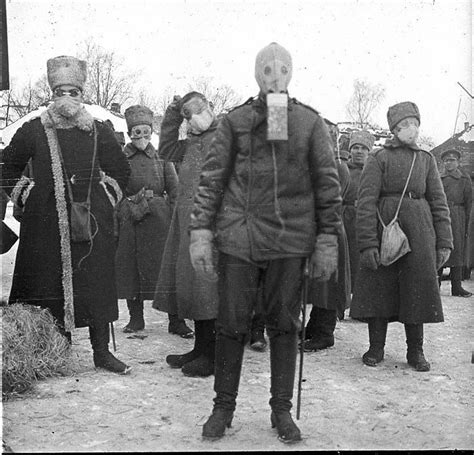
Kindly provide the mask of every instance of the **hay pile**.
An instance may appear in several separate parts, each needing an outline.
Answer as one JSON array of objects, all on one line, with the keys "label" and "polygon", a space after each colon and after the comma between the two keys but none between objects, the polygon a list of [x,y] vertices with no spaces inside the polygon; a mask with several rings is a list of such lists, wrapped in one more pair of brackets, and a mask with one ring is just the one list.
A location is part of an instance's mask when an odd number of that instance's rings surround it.
[{"label": "hay pile", "polygon": [[60,334],[49,311],[29,305],[16,304],[2,307],[3,323],[3,343],[2,394],[4,399],[8,399],[11,395],[24,392],[30,389],[36,380],[52,376],[69,374],[68,362],[70,347],[65,337]]}]

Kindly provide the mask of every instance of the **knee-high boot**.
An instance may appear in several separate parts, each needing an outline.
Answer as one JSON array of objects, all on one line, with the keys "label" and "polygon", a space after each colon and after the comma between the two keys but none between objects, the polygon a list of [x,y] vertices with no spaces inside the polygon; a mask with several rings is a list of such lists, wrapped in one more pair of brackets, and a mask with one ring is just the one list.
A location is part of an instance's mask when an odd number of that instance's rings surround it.
[{"label": "knee-high boot", "polygon": [[122,374],[128,374],[132,368],[127,365],[116,358],[108,349],[109,339],[109,328],[107,323],[89,326],[90,339],[93,350],[93,355],[94,365],[97,367],[103,368],[109,371]]},{"label": "knee-high boot", "polygon": [[207,321],[202,321],[194,320],[195,333],[194,346],[192,350],[184,354],[178,355],[171,354],[166,357],[166,362],[173,368],[183,368],[185,364],[193,361],[199,357],[202,353],[206,342],[205,324],[202,323]]},{"label": "knee-high boot", "polygon": [[388,322],[386,319],[380,318],[369,318],[368,323],[369,338],[370,346],[368,351],[362,356],[363,363],[369,366],[374,366],[382,361],[384,357],[384,349],[386,337]]},{"label": "knee-high boot", "polygon": [[461,284],[462,278],[462,265],[457,267],[451,267],[450,275],[451,279],[451,286],[452,296],[466,297],[467,298],[472,296],[472,293],[464,289]]},{"label": "knee-high boot", "polygon": [[223,436],[226,428],[231,426],[234,410],[235,410],[244,351],[245,337],[233,338],[218,332],[216,339],[215,362],[215,372],[214,389],[216,393],[214,400],[213,412],[203,427],[203,438],[208,439],[217,439]]},{"label": "knee-high boot", "polygon": [[310,325],[312,331],[312,335],[304,344],[304,351],[309,352],[325,349],[334,345],[334,332],[337,321],[337,310],[329,310],[317,307],[313,307],[306,331]]},{"label": "knee-high boot", "polygon": [[185,376],[194,377],[206,377],[214,374],[215,362],[215,349],[216,343],[215,320],[211,319],[212,320],[205,320],[195,321],[195,336],[200,338],[200,350],[197,357],[190,361],[185,363],[182,367],[182,371]]},{"label": "knee-high boot", "polygon": [[426,360],[424,356],[423,349],[423,324],[405,324],[405,328],[407,348],[407,360],[408,364],[415,368],[416,371],[430,371],[430,364]]},{"label": "knee-high boot", "polygon": [[271,394],[270,405],[272,410],[271,417],[272,427],[276,427],[279,435],[279,440],[285,443],[291,443],[301,440],[301,435],[300,431],[292,419],[290,412],[292,406],[292,402],[296,364],[298,335],[295,333],[286,333],[270,337],[271,382]]},{"label": "knee-high boot", "polygon": [[144,305],[143,299],[139,295],[133,299],[127,299],[127,306],[129,311],[130,319],[129,323],[123,328],[123,332],[130,333],[143,330],[145,326],[144,317],[143,313]]}]

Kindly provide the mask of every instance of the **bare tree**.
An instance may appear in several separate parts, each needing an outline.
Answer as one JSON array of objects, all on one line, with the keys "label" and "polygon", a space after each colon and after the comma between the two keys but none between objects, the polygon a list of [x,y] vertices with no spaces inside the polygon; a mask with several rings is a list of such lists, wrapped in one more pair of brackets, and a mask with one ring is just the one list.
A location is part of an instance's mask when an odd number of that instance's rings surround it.
[{"label": "bare tree", "polygon": [[355,79],[353,86],[353,93],[346,107],[347,113],[354,122],[358,123],[361,128],[364,128],[369,123],[371,115],[383,99],[385,95],[385,90],[383,86],[379,84],[375,85],[360,79]]},{"label": "bare tree", "polygon": [[133,84],[139,73],[132,73],[125,68],[120,57],[116,55],[114,51],[108,51],[90,39],[84,42],[84,49],[81,54],[81,58],[86,60],[88,69],[88,79],[85,90],[85,99],[88,101],[103,107],[109,109],[113,103],[123,104],[131,98],[132,94]]}]

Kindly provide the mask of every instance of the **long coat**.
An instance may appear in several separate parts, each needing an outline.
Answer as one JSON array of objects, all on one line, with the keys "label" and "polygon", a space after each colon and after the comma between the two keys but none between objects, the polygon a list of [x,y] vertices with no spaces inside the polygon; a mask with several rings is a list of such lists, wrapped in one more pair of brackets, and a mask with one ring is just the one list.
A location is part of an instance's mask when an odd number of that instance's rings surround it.
[{"label": "long coat", "polygon": [[376,213],[378,207],[385,225],[392,220],[407,178],[414,154],[416,159],[412,175],[399,214],[399,222],[410,243],[411,251],[390,266],[379,266],[376,271],[360,266],[355,285],[350,315],[355,318],[383,317],[389,320],[412,324],[444,321],[436,271],[436,250],[442,248],[452,249],[453,245],[448,206],[435,160],[431,154],[416,147],[411,148],[404,145],[395,138],[387,141],[384,147],[373,152],[369,155],[362,174],[358,202],[356,224],[360,252],[372,247],[379,248],[382,229]]},{"label": "long coat", "polygon": [[343,213],[343,221],[347,237],[349,251],[351,278],[351,290],[354,289],[356,274],[359,267],[360,254],[357,243],[356,230],[356,213],[358,193],[363,166],[360,166],[349,162],[348,166],[350,174],[350,181],[349,186],[343,200],[343,204],[344,208]]},{"label": "long coat", "polygon": [[[349,251],[348,242],[345,229],[342,223],[338,235],[338,266],[337,271],[328,282],[323,283],[315,281],[311,281],[310,286],[309,301],[316,307],[331,310],[337,310],[339,316],[343,316],[345,309],[349,308],[351,296],[351,279],[349,261]],[[341,188],[341,194],[344,201],[349,187],[350,177],[348,166],[343,160],[336,160]],[[343,205],[342,210],[343,215],[347,207]]]},{"label": "long coat", "polygon": [[208,229],[215,230],[218,250],[246,261],[262,261],[295,257],[307,257],[313,252],[317,234],[322,233],[337,235],[340,223],[341,196],[331,137],[322,117],[311,108],[302,104],[293,98],[288,100],[288,140],[281,143],[270,143],[267,139],[267,116],[265,98],[261,96],[234,109],[221,120],[204,163],[191,220],[191,229]]},{"label": "long coat", "polygon": [[217,125],[216,120],[207,131],[199,135],[191,134],[184,140],[178,140],[178,131],[182,119],[173,115],[172,111],[167,111],[163,120],[161,128],[159,153],[161,158],[180,163],[178,196],[163,257],[162,265],[157,284],[153,306],[156,309],[185,318],[196,320],[207,320],[216,318],[218,305],[217,284],[204,279],[197,275],[192,266],[189,253],[189,235],[188,230],[193,204],[194,196],[197,189],[202,166]]},{"label": "long coat", "polygon": [[[10,302],[22,302],[49,308],[60,323],[65,322],[66,331],[73,329],[72,315],[77,327],[106,323],[118,319],[117,297],[115,283],[114,256],[115,252],[113,206],[126,186],[130,170],[128,163],[112,132],[107,126],[95,120],[83,108],[74,122],[65,119],[55,112],[53,103],[41,116],[26,123],[17,131],[3,154],[4,162],[3,166],[2,185],[17,203],[25,206],[20,229],[20,236],[10,297]],[[70,178],[74,200],[80,202],[86,199],[91,170],[94,141],[92,131],[94,122],[97,130],[97,159],[93,174],[91,192],[92,231],[98,230],[92,242],[73,243],[70,239],[70,198],[63,178]],[[20,178],[27,163],[32,158],[33,180]],[[63,155],[66,171],[64,175],[57,151],[58,142]],[[53,123],[56,127],[58,141],[54,139]]]},{"label": "long coat", "polygon": [[460,267],[466,265],[466,258],[467,237],[472,201],[472,191],[470,178],[458,169],[452,172],[448,172],[444,171],[441,175],[441,177],[450,212],[454,248],[448,260],[444,265],[446,267]]},{"label": "long coat", "polygon": [[[151,142],[143,152],[130,143],[123,149],[131,165],[131,175],[126,191],[126,197],[122,201],[117,212],[119,230],[116,258],[116,273],[118,297],[128,299],[138,296],[145,300],[153,299],[166,240],[170,227],[172,208],[177,195],[178,178],[172,163],[166,163],[160,159],[157,152]],[[133,203],[127,198],[136,194],[143,188],[153,191],[153,195],[146,197],[150,212],[142,221],[135,222],[131,216],[130,207]]]}]

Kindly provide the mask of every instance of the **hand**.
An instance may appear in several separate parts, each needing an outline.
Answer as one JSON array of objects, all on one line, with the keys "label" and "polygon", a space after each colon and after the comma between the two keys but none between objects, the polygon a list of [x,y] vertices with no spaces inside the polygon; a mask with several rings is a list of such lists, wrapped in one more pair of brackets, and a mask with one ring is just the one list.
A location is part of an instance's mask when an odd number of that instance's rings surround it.
[{"label": "hand", "polygon": [[337,235],[325,234],[319,234],[317,237],[315,248],[310,260],[310,269],[309,271],[311,279],[316,279],[319,281],[327,281],[336,270],[338,261],[338,244]]},{"label": "hand", "polygon": [[190,245],[189,249],[191,262],[195,271],[202,277],[211,281],[217,281],[217,275],[213,261],[213,235],[212,231],[205,229],[198,229],[196,230],[192,230],[190,236]]},{"label": "hand", "polygon": [[361,266],[368,268],[372,270],[377,270],[380,264],[380,257],[378,249],[374,247],[365,250],[361,252],[360,258],[360,262]]},{"label": "hand", "polygon": [[166,117],[170,117],[174,119],[179,122],[183,122],[183,117],[181,113],[181,102],[182,98],[178,95],[174,95],[173,100],[168,106],[166,110],[165,115]]},{"label": "hand", "polygon": [[436,269],[438,270],[445,264],[449,257],[452,251],[448,248],[441,248],[436,250]]}]

